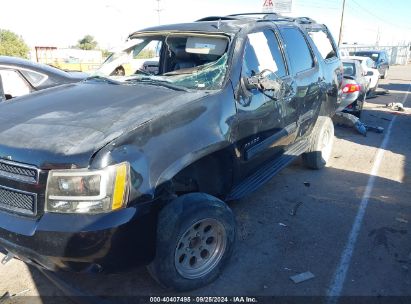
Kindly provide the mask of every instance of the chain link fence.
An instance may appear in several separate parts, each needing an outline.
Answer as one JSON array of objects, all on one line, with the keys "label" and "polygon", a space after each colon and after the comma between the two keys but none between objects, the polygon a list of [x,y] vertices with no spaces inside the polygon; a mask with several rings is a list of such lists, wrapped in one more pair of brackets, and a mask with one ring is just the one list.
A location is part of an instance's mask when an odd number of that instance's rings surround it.
[{"label": "chain link fence", "polygon": [[360,45],[341,45],[339,49],[345,50],[351,53],[352,52],[364,50],[384,50],[387,52],[390,64],[395,65],[395,64],[399,65],[403,65],[410,64],[411,56],[411,44],[406,45],[392,46],[386,46],[364,45],[358,46]]}]

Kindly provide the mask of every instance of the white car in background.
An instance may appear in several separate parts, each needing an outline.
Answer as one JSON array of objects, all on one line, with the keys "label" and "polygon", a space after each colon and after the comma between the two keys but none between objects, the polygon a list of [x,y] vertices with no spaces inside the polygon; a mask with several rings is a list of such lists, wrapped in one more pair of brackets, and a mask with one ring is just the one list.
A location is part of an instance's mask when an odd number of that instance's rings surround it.
[{"label": "white car in background", "polygon": [[379,70],[375,68],[375,64],[373,60],[372,59],[368,57],[356,56],[346,56],[348,57],[344,57],[344,59],[348,59],[357,60],[359,61],[364,71],[364,75],[367,80],[368,80],[369,84],[367,93],[367,97],[373,95],[378,87],[380,76]]},{"label": "white car in background", "polygon": [[129,76],[136,73],[149,74],[157,74],[159,66],[158,67],[159,53],[162,45],[155,41],[148,43],[140,39],[133,39],[127,41],[121,46],[112,50],[112,54],[107,58],[95,73],[95,75],[112,76]]}]

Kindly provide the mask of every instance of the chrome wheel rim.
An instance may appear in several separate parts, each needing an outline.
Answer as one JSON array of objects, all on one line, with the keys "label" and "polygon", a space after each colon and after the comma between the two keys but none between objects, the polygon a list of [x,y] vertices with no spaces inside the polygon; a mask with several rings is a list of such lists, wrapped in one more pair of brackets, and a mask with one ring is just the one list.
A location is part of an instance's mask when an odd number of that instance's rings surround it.
[{"label": "chrome wheel rim", "polygon": [[220,261],[225,251],[227,243],[227,237],[225,228],[220,222],[214,219],[207,218],[197,222],[187,229],[177,243],[175,251],[175,265],[176,269],[181,276],[188,279],[194,279],[202,277],[211,272],[217,265]]}]

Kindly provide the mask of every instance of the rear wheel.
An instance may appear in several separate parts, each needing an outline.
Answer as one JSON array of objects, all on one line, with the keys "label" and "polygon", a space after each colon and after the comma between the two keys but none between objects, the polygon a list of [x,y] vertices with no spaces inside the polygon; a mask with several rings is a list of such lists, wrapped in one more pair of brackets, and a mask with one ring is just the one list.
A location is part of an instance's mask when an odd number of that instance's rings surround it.
[{"label": "rear wheel", "polygon": [[388,69],[385,69],[384,73],[381,78],[384,79],[386,79],[388,75]]},{"label": "rear wheel", "polygon": [[302,156],[303,161],[306,166],[312,169],[320,169],[324,167],[328,161],[331,155],[334,137],[334,126],[332,120],[328,117],[320,116],[317,121],[311,134],[311,141],[309,149]]},{"label": "rear wheel", "polygon": [[199,193],[193,193],[179,197],[163,208],[160,213],[157,231],[157,246],[155,259],[148,267],[149,272],[157,282],[167,288],[182,291],[195,289],[208,284],[217,278],[230,257],[235,239],[235,223],[233,215],[230,209],[225,203],[210,195]]},{"label": "rear wheel", "polygon": [[352,112],[351,114],[359,118],[361,118],[361,116],[364,104],[366,100],[367,96],[367,94],[365,94],[362,102],[357,102],[357,110]]}]

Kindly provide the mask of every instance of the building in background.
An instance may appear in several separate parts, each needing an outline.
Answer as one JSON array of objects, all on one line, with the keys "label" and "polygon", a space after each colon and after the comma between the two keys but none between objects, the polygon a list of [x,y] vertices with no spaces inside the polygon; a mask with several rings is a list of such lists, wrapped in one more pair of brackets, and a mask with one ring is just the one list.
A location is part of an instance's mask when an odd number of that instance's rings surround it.
[{"label": "building in background", "polygon": [[30,59],[37,62],[54,66],[63,70],[71,71],[75,71],[90,72],[96,70],[100,66],[103,61],[103,55],[101,50],[85,50],[70,48],[60,48],[49,46],[36,46],[30,53]]}]

